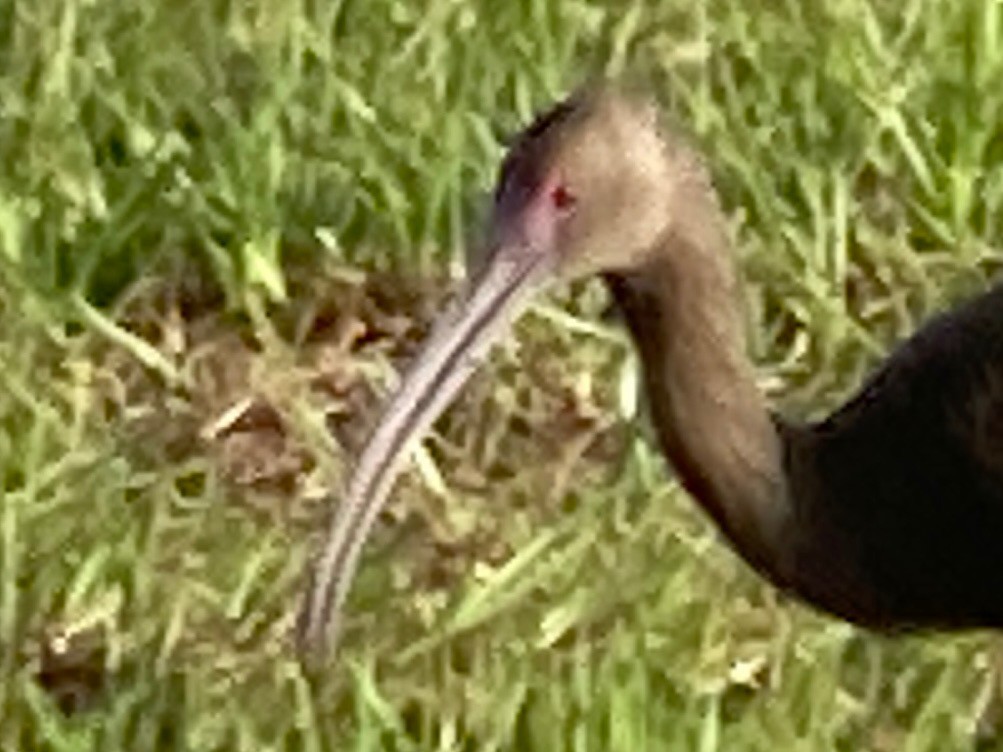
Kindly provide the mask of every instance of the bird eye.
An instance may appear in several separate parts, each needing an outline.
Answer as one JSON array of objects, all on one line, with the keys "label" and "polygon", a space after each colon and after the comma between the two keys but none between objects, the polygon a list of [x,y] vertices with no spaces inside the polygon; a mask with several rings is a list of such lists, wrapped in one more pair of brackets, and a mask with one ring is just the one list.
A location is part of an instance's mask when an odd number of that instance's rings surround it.
[{"label": "bird eye", "polygon": [[550,197],[552,205],[557,209],[562,211],[566,211],[573,208],[577,200],[574,194],[563,184],[557,184],[551,191]]}]

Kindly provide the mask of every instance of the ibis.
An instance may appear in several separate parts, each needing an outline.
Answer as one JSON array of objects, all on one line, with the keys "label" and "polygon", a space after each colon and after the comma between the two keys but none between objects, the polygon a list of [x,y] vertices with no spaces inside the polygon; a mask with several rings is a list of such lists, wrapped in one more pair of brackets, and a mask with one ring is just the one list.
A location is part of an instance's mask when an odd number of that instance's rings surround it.
[{"label": "ibis", "polygon": [[804,423],[775,413],[759,389],[748,353],[740,302],[741,286],[723,213],[705,165],[696,150],[662,123],[654,102],[601,85],[579,91],[541,115],[515,140],[501,164],[481,265],[453,306],[442,314],[365,445],[314,565],[298,623],[302,647],[321,652],[331,646],[364,541],[412,445],[431,425],[532,296],[552,282],[599,274],[606,282],[639,354],[650,415],[662,453],[690,496],[718,526],[725,540],[755,572],[783,591],[836,617],[880,631],[1003,627],[1003,287],[996,287],[933,319],[894,349],[851,400],[821,421]]}]

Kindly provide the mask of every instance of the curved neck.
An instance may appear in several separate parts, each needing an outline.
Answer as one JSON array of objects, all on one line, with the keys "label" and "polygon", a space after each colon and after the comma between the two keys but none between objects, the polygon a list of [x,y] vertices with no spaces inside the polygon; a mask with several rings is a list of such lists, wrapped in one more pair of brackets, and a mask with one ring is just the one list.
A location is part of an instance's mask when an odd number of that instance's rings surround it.
[{"label": "curved neck", "polygon": [[791,548],[786,538],[791,515],[783,462],[784,446],[755,380],[754,368],[746,356],[744,330],[737,303],[737,283],[720,212],[710,190],[695,190],[680,215],[686,220],[665,237],[643,269],[609,274],[606,278],[640,353],[655,426],[661,445],[684,486],[702,505],[746,560],[776,581],[789,581],[792,572],[783,554]]}]

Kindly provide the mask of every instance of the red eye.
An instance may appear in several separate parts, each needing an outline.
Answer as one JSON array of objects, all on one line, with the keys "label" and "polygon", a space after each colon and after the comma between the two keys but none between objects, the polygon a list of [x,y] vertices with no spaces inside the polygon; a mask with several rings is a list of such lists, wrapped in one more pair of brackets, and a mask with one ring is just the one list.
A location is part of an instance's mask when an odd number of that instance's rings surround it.
[{"label": "red eye", "polygon": [[564,184],[557,184],[551,191],[550,197],[552,205],[556,208],[563,211],[573,208],[576,202],[576,198]]}]

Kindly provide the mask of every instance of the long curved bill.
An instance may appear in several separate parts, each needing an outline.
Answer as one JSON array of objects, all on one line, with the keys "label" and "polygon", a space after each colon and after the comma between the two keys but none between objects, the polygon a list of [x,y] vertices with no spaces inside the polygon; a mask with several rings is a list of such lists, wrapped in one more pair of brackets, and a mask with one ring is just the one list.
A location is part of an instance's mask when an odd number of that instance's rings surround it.
[{"label": "long curved bill", "polygon": [[548,277],[547,255],[522,243],[502,245],[489,256],[486,266],[468,288],[458,305],[443,314],[390,402],[361,454],[345,495],[335,513],[321,553],[316,561],[298,623],[300,649],[318,659],[335,644],[340,611],[354,578],[359,553],[403,463],[412,443],[421,437],[445,409],[472,372],[523,309],[531,293],[541,287]]}]

